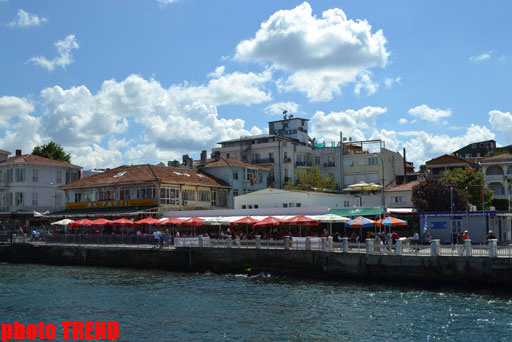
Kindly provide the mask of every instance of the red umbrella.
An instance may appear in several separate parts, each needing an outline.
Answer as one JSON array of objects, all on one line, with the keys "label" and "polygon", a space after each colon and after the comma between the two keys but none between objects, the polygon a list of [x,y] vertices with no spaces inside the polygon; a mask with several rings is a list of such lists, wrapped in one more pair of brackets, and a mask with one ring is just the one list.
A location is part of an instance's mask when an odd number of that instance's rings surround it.
[{"label": "red umbrella", "polygon": [[130,220],[123,218],[115,220],[114,220],[110,222],[110,225],[114,225],[129,226],[134,225],[134,222]]},{"label": "red umbrella", "polygon": [[274,226],[279,225],[283,223],[283,220],[272,216],[270,216],[254,224],[253,223],[253,227],[263,227]]},{"label": "red umbrella", "polygon": [[69,225],[73,227],[87,226],[91,226],[93,221],[86,219],[82,219],[70,223]]},{"label": "red umbrella", "polygon": [[375,222],[375,225],[380,226],[403,226],[407,225],[407,221],[406,221],[392,217],[391,216],[389,217],[383,218]]},{"label": "red umbrella", "polygon": [[160,221],[160,225],[178,225],[182,223],[183,221],[183,220],[178,218],[172,217],[164,220]]},{"label": "red umbrella", "polygon": [[100,218],[93,221],[92,220],[91,226],[98,226],[107,225],[111,223],[113,221],[102,218]]},{"label": "red umbrella", "polygon": [[203,225],[204,219],[199,218],[195,217],[192,217],[188,219],[181,222],[180,225],[196,226],[200,226]]},{"label": "red umbrella", "polygon": [[292,217],[283,221],[283,223],[288,224],[307,225],[317,225],[320,223],[319,222],[311,218],[305,216],[299,215]]},{"label": "red umbrella", "polygon": [[144,225],[142,224],[150,225],[154,224],[156,225],[160,223],[160,220],[150,217],[148,217],[134,222],[132,223],[139,225]]},{"label": "red umbrella", "polygon": [[247,216],[237,220],[230,223],[230,226],[233,226],[238,224],[242,224],[253,225],[259,222],[260,221],[249,216]]}]

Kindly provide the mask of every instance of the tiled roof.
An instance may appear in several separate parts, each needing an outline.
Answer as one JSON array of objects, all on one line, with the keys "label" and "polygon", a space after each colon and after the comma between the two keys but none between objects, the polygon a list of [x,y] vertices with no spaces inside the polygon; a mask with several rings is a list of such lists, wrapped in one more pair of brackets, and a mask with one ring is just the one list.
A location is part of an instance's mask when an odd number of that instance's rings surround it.
[{"label": "tiled roof", "polygon": [[2,163],[31,163],[52,164],[56,164],[64,166],[77,167],[81,168],[80,167],[80,166],[65,162],[53,160],[48,158],[38,156],[29,154],[24,154],[26,155],[14,156],[10,157],[5,161]]},{"label": "tiled roof", "polygon": [[7,155],[11,154],[9,151],[3,150],[0,149],[0,154],[7,154]]},{"label": "tiled roof", "polygon": [[145,164],[140,165],[128,166],[121,166],[77,181],[60,187],[60,189],[65,189],[79,187],[92,187],[102,185],[106,186],[119,184],[153,182],[167,182],[177,184],[190,184],[205,185],[225,187],[230,187],[228,184],[221,180],[206,174],[189,169],[177,168],[164,166]]},{"label": "tiled roof", "polygon": [[206,168],[215,167],[232,166],[236,166],[249,168],[262,170],[265,171],[269,171],[269,169],[256,165],[245,163],[222,157],[217,161],[213,160],[205,165],[204,167]]},{"label": "tiled roof", "polygon": [[497,163],[504,162],[512,162],[512,154],[511,154],[505,153],[507,154],[502,154],[487,158],[481,160],[481,164]]},{"label": "tiled roof", "polygon": [[454,156],[445,154],[445,155],[432,159],[426,162],[427,165],[438,165],[454,163],[463,163],[469,165],[471,164],[466,161],[467,160]]},{"label": "tiled roof", "polygon": [[395,186],[391,188],[386,189],[385,191],[388,192],[395,192],[412,191],[412,188],[420,183],[418,180],[407,183]]}]

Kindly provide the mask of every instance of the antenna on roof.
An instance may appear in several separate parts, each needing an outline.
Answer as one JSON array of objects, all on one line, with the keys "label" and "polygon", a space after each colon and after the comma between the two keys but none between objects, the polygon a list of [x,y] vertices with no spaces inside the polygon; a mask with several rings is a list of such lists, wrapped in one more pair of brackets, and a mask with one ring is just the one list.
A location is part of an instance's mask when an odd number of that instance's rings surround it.
[{"label": "antenna on roof", "polygon": [[286,120],[287,119],[286,114],[289,112],[286,110],[284,111],[283,112],[283,119]]}]

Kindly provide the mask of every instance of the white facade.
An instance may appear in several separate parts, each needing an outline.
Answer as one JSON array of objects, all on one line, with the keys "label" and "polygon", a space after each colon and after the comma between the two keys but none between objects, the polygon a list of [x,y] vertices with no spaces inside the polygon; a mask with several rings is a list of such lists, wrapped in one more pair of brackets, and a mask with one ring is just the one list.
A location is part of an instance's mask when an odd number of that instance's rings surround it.
[{"label": "white facade", "polygon": [[63,163],[58,163],[53,161],[45,162],[45,158],[38,157],[33,159],[28,155],[20,156],[9,158],[4,158],[0,163],[0,212],[26,212],[31,213],[34,211],[40,212],[51,211],[55,211],[64,209],[65,201],[64,191],[56,188],[79,178],[80,167],[71,164]]},{"label": "white facade", "polygon": [[[316,192],[294,191],[268,188],[266,189],[235,197],[235,204],[234,209],[250,209],[273,208],[327,207],[332,209],[337,208],[347,208],[358,207],[361,201],[359,197],[348,195]],[[363,198],[362,203],[367,206],[371,205],[372,198]]]},{"label": "white facade", "polygon": [[481,161],[482,169],[486,185],[492,190],[494,191],[494,198],[501,199],[510,199],[511,197],[510,180],[512,180],[512,155],[508,154],[504,154],[489,158],[487,158]]}]

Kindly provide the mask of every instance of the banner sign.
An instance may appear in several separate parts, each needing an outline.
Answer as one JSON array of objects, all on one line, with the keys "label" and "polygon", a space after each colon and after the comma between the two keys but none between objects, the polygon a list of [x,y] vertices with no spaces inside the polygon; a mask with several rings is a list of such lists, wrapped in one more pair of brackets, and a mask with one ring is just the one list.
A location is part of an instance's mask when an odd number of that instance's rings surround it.
[{"label": "banner sign", "polygon": [[156,205],[156,198],[148,198],[146,199],[122,200],[109,200],[103,201],[81,202],[70,202],[66,203],[66,209],[87,209],[110,208],[114,208],[135,206],[139,206]]}]

